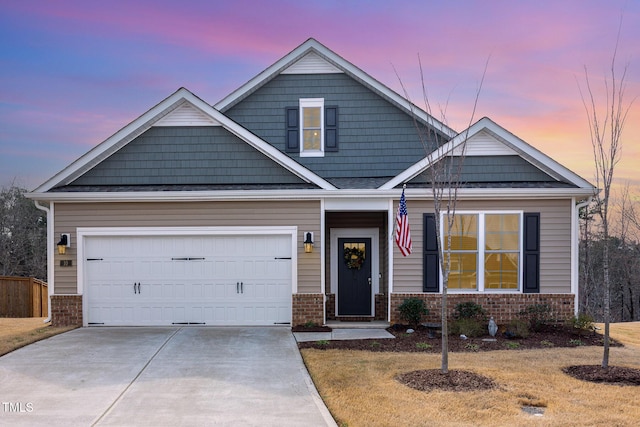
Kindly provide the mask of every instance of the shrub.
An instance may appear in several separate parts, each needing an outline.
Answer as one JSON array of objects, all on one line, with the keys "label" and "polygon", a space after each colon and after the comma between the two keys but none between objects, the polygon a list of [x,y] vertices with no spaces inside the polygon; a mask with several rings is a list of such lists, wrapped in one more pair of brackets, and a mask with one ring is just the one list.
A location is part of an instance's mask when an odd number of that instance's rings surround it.
[{"label": "shrub", "polygon": [[527,338],[529,335],[529,327],[527,322],[520,319],[513,319],[507,324],[506,329],[504,333],[507,338]]},{"label": "shrub", "polygon": [[475,319],[471,318],[462,318],[452,321],[450,328],[451,334],[456,335],[465,335],[468,337],[476,337],[483,336],[487,331],[483,323]]},{"label": "shrub", "polygon": [[428,315],[429,311],[426,306],[426,303],[421,299],[413,297],[404,300],[402,304],[399,306],[400,318],[406,321],[410,325],[416,328],[421,324],[423,316]]},{"label": "shrub", "polygon": [[533,331],[539,331],[554,321],[551,312],[551,307],[547,304],[534,304],[528,306],[519,313],[522,320],[526,321],[529,325],[529,328]]},{"label": "shrub", "polygon": [[480,322],[487,322],[487,314],[481,305],[470,301],[457,304],[455,308],[454,318],[459,319],[474,319]]},{"label": "shrub", "polygon": [[477,352],[479,349],[479,345],[477,344],[469,343],[465,345],[465,348],[471,351]]},{"label": "shrub", "polygon": [[504,344],[507,349],[516,349],[520,347],[520,343],[518,342],[505,342]]},{"label": "shrub", "polygon": [[571,318],[569,322],[572,327],[580,334],[592,331],[595,329],[593,324],[594,320],[593,317],[588,314],[584,313],[580,313],[577,317],[575,316]]}]

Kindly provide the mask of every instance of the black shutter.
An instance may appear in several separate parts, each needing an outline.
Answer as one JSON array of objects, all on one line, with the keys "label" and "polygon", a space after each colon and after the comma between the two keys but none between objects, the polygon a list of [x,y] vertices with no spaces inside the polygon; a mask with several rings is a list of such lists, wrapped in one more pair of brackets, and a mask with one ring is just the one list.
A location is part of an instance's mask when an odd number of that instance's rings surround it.
[{"label": "black shutter", "polygon": [[427,213],[424,216],[424,250],[423,273],[423,292],[439,293],[439,266],[438,243],[438,239],[436,231],[435,214]]},{"label": "black shutter", "polygon": [[325,151],[338,151],[338,106],[326,106],[325,109]]},{"label": "black shutter", "polygon": [[540,226],[540,213],[524,213],[524,228],[523,232],[524,240],[524,244],[523,289],[523,293],[539,293],[540,291]]},{"label": "black shutter", "polygon": [[285,151],[290,152],[299,152],[299,111],[298,107],[287,107],[285,120],[286,124],[286,144]]}]

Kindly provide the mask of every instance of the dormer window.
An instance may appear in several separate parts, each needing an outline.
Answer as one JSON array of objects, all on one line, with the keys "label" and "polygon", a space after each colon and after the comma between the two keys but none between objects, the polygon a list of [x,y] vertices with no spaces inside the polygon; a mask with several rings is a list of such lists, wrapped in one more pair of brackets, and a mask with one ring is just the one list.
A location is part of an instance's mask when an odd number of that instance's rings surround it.
[{"label": "dormer window", "polygon": [[286,108],[286,152],[297,153],[302,157],[323,157],[325,152],[338,151],[338,106],[324,106],[324,98],[301,98],[297,107]]}]

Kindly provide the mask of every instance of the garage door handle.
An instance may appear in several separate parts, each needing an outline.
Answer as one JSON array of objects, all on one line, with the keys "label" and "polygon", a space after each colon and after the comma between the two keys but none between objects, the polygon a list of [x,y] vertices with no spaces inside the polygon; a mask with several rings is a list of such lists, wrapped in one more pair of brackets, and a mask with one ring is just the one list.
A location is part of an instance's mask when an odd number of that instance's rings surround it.
[{"label": "garage door handle", "polygon": [[134,291],[134,294],[137,294],[136,285],[138,284],[134,283],[133,287]]},{"label": "garage door handle", "polygon": [[243,282],[240,282],[240,288],[242,294],[243,292]]},{"label": "garage door handle", "polygon": [[236,292],[239,293],[239,282],[237,282],[236,285]]},{"label": "garage door handle", "polygon": [[140,286],[141,286],[140,282],[138,282],[138,294],[141,294],[141,290]]}]

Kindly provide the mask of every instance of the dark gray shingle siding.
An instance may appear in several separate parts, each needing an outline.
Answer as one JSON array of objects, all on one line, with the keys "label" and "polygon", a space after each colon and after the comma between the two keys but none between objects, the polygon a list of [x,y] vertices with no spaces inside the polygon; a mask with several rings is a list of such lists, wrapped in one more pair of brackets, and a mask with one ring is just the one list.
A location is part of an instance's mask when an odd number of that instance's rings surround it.
[{"label": "dark gray shingle siding", "polygon": [[[498,186],[502,187],[505,183],[509,186],[514,186],[519,187],[523,185],[517,183],[524,183],[528,187],[535,186],[535,182],[541,187],[547,187],[551,184],[558,183],[555,179],[520,157],[515,155],[511,156],[469,156],[464,158],[460,180],[466,186],[478,186],[474,184],[483,184],[480,186],[487,187]],[[411,181],[412,185],[430,182],[431,176],[429,170],[419,175]],[[453,171],[457,170],[457,162],[460,158],[455,158],[456,162],[451,169]],[[451,159],[447,158],[448,164]],[[560,186],[565,186],[562,182]]]},{"label": "dark gray shingle siding", "polygon": [[427,152],[420,141],[413,119],[407,114],[364,86],[345,74],[319,74],[315,75],[279,75],[224,113],[283,152],[285,143],[285,108],[298,106],[299,98],[324,98],[325,106],[339,106],[338,128],[339,152],[326,152],[323,158],[301,157],[296,153],[288,153],[292,158],[324,178],[354,178],[394,176],[424,157]]},{"label": "dark gray shingle siding", "polygon": [[153,127],[76,180],[70,185],[88,186],[159,185],[204,185],[273,184],[278,185],[299,184],[303,181],[221,127]]}]

